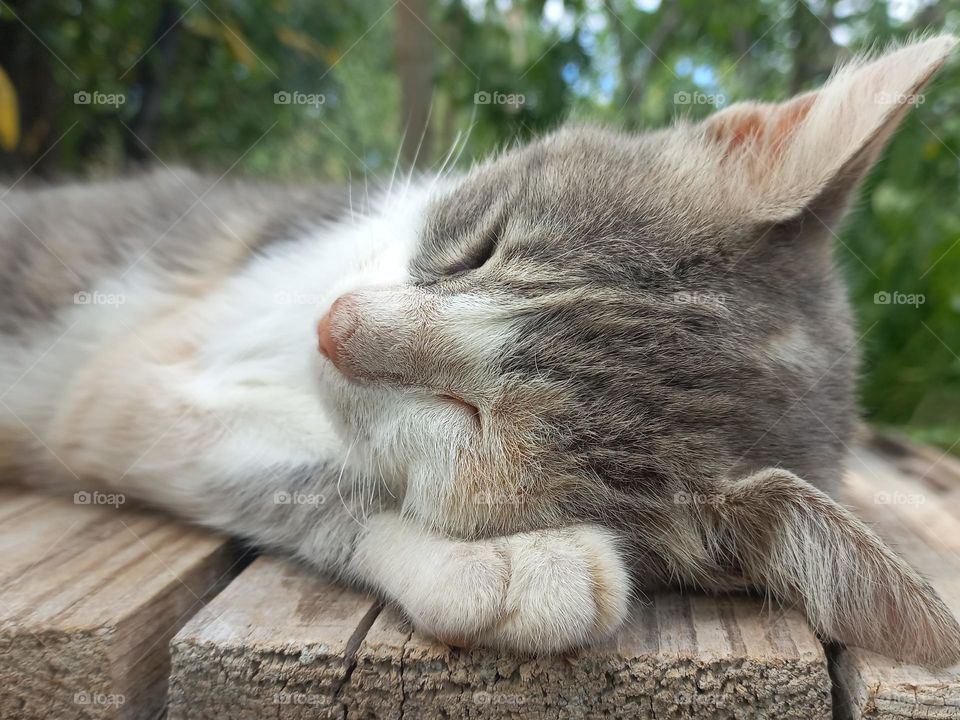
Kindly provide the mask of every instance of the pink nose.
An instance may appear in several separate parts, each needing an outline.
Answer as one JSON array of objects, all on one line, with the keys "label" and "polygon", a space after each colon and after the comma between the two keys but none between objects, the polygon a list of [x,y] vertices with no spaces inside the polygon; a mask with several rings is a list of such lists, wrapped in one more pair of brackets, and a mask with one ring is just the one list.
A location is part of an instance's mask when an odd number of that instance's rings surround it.
[{"label": "pink nose", "polygon": [[349,293],[335,300],[330,309],[320,320],[317,326],[319,351],[325,356],[342,372],[347,374],[342,361],[341,345],[353,334],[356,322],[352,311],[353,304]]}]

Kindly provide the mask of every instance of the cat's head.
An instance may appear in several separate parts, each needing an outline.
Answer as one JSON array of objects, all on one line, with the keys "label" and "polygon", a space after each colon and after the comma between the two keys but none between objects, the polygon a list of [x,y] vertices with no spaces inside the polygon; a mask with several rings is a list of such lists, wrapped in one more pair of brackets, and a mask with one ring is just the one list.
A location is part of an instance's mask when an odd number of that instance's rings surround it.
[{"label": "cat's head", "polygon": [[[339,298],[320,323],[324,394],[341,422],[356,465],[390,480],[403,493],[405,510],[439,529],[466,537],[588,520],[616,527],[648,576],[719,586],[746,581],[800,602],[823,633],[933,661],[957,656],[958,629],[930,589],[861,524],[816,489],[836,485],[854,425],[853,380],[857,350],[842,287],[832,267],[831,244],[852,192],[918,94],[954,46],[953,38],[935,38],[840,70],[824,88],[780,104],[743,103],[721,110],[705,121],[637,135],[588,127],[568,128],[488,161],[462,177],[415,186],[376,220],[405,256]],[[902,619],[913,638],[886,639],[854,615],[865,611]]]}]

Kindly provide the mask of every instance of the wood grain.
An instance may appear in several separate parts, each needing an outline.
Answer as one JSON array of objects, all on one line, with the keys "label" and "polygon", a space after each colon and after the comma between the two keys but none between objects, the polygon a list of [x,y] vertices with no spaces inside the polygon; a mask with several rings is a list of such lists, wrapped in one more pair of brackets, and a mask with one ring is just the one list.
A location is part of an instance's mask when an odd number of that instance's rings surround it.
[{"label": "wood grain", "polygon": [[379,608],[373,600],[320,578],[315,572],[272,557],[259,557],[222,593],[182,629],[172,642],[172,670],[168,713],[170,719],[247,718],[343,718],[343,708],[338,696],[349,677],[352,657]]},{"label": "wood grain", "polygon": [[82,504],[93,497],[54,498],[14,488],[0,488],[0,718],[154,718],[164,705],[169,664],[168,641],[181,626],[239,570],[240,554],[223,538],[152,513],[126,510],[109,504]]},{"label": "wood grain", "polygon": [[[799,613],[772,609],[751,597],[659,594],[635,609],[626,628],[607,644],[559,657],[532,658],[481,650],[452,649],[414,631],[397,612],[318,576],[314,571],[273,557],[261,557],[230,582],[243,563],[225,540],[153,514],[74,502],[7,488],[0,490],[0,718],[154,718],[164,703],[168,670],[170,720],[210,718],[532,718],[825,718],[831,715],[831,685],[823,649]],[[954,504],[960,484],[955,464],[937,452],[886,443],[856,450],[843,499],[928,578],[955,613],[960,611],[960,505]],[[938,671],[902,664],[855,647],[832,652],[836,718],[895,720],[960,718],[960,666]]]},{"label": "wood grain", "polygon": [[260,558],[186,626],[173,641],[170,720],[221,717],[243,720],[258,718],[600,718],[767,718],[810,720],[830,717],[830,683],[823,649],[800,616],[793,612],[771,612],[753,598],[661,595],[637,609],[626,630],[606,645],[561,657],[536,658],[511,656],[488,650],[455,650],[412,631],[394,610],[380,612],[376,603],[315,577],[314,573],[277,559]]},{"label": "wood grain", "polygon": [[960,458],[942,449],[916,443],[900,435],[886,433],[873,435],[869,447],[882,461],[898,471],[906,478],[914,481],[932,490],[937,503],[960,517]]},{"label": "wood grain", "polygon": [[695,595],[663,594],[636,608],[625,630],[607,644],[564,656],[539,658],[509,656],[489,650],[453,650],[412,631],[397,613],[388,610],[380,615],[358,650],[354,670],[341,696],[347,718],[447,717],[452,718],[776,718],[806,720],[830,717],[830,684],[823,650],[801,617],[792,612],[769,614],[756,599],[740,597],[713,598]]},{"label": "wood grain", "polygon": [[[893,463],[885,451],[863,448],[855,451],[845,487],[844,498],[849,506],[881,535],[931,583],[954,613],[960,618],[960,515],[944,500],[952,497],[955,488],[940,475],[937,482],[926,483],[920,480],[923,476],[909,475],[901,468],[937,461],[935,456],[917,457],[913,463]],[[895,661],[859,648],[848,648],[839,652],[833,660],[833,672],[837,685],[837,716],[842,719],[901,720],[913,719],[942,720],[960,718],[960,665],[936,671]],[[937,467],[946,467],[950,464],[940,462]]]}]

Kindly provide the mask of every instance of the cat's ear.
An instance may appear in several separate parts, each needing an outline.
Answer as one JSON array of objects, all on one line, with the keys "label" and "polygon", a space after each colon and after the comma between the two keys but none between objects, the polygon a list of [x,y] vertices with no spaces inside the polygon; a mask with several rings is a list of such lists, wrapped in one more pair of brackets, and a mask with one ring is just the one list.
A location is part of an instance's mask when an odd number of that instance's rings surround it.
[{"label": "cat's ear", "polygon": [[842,506],[797,476],[780,469],[768,469],[728,485],[719,496],[720,502],[712,504],[710,516],[716,524],[711,530],[716,555],[733,573],[741,574],[748,583],[767,590],[787,604],[796,604],[804,610],[812,626],[821,636],[878,651],[889,656],[933,666],[944,666],[960,661],[960,625],[932,588],[872,531]]},{"label": "cat's ear", "polygon": [[739,102],[710,116],[701,126],[708,153],[715,162],[729,202],[758,221],[788,221],[808,209],[829,226],[840,220],[852,190],[875,161],[884,144],[912,105],[923,100],[920,92],[946,60],[958,39],[946,35],[911,44],[871,60],[862,57],[839,69],[822,88],[782,103]]}]

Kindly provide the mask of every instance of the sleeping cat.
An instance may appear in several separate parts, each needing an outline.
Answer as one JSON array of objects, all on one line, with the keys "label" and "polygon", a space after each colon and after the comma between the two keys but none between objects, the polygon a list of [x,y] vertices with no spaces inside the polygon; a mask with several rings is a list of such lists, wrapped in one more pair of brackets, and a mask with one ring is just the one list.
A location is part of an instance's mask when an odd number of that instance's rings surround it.
[{"label": "sleeping cat", "polygon": [[467,173],[419,177],[362,202],[339,190],[274,187],[168,170],[109,182],[4,191],[0,197],[0,448],[8,476],[35,484],[116,491],[300,559],[398,604],[418,627],[446,641],[534,652],[557,651],[598,640],[618,629],[633,598],[664,584],[717,591],[754,587],[802,610],[820,635],[932,665],[960,661],[960,627],[930,587],[868,528],[832,499],[855,424],[853,389],[858,342],[831,255],[832,236],[856,187],[923,86],[944,62],[956,40],[939,36],[844,67],[821,89],[780,104],[736,103],[705,120],[641,134],[572,126],[485,162]]}]

